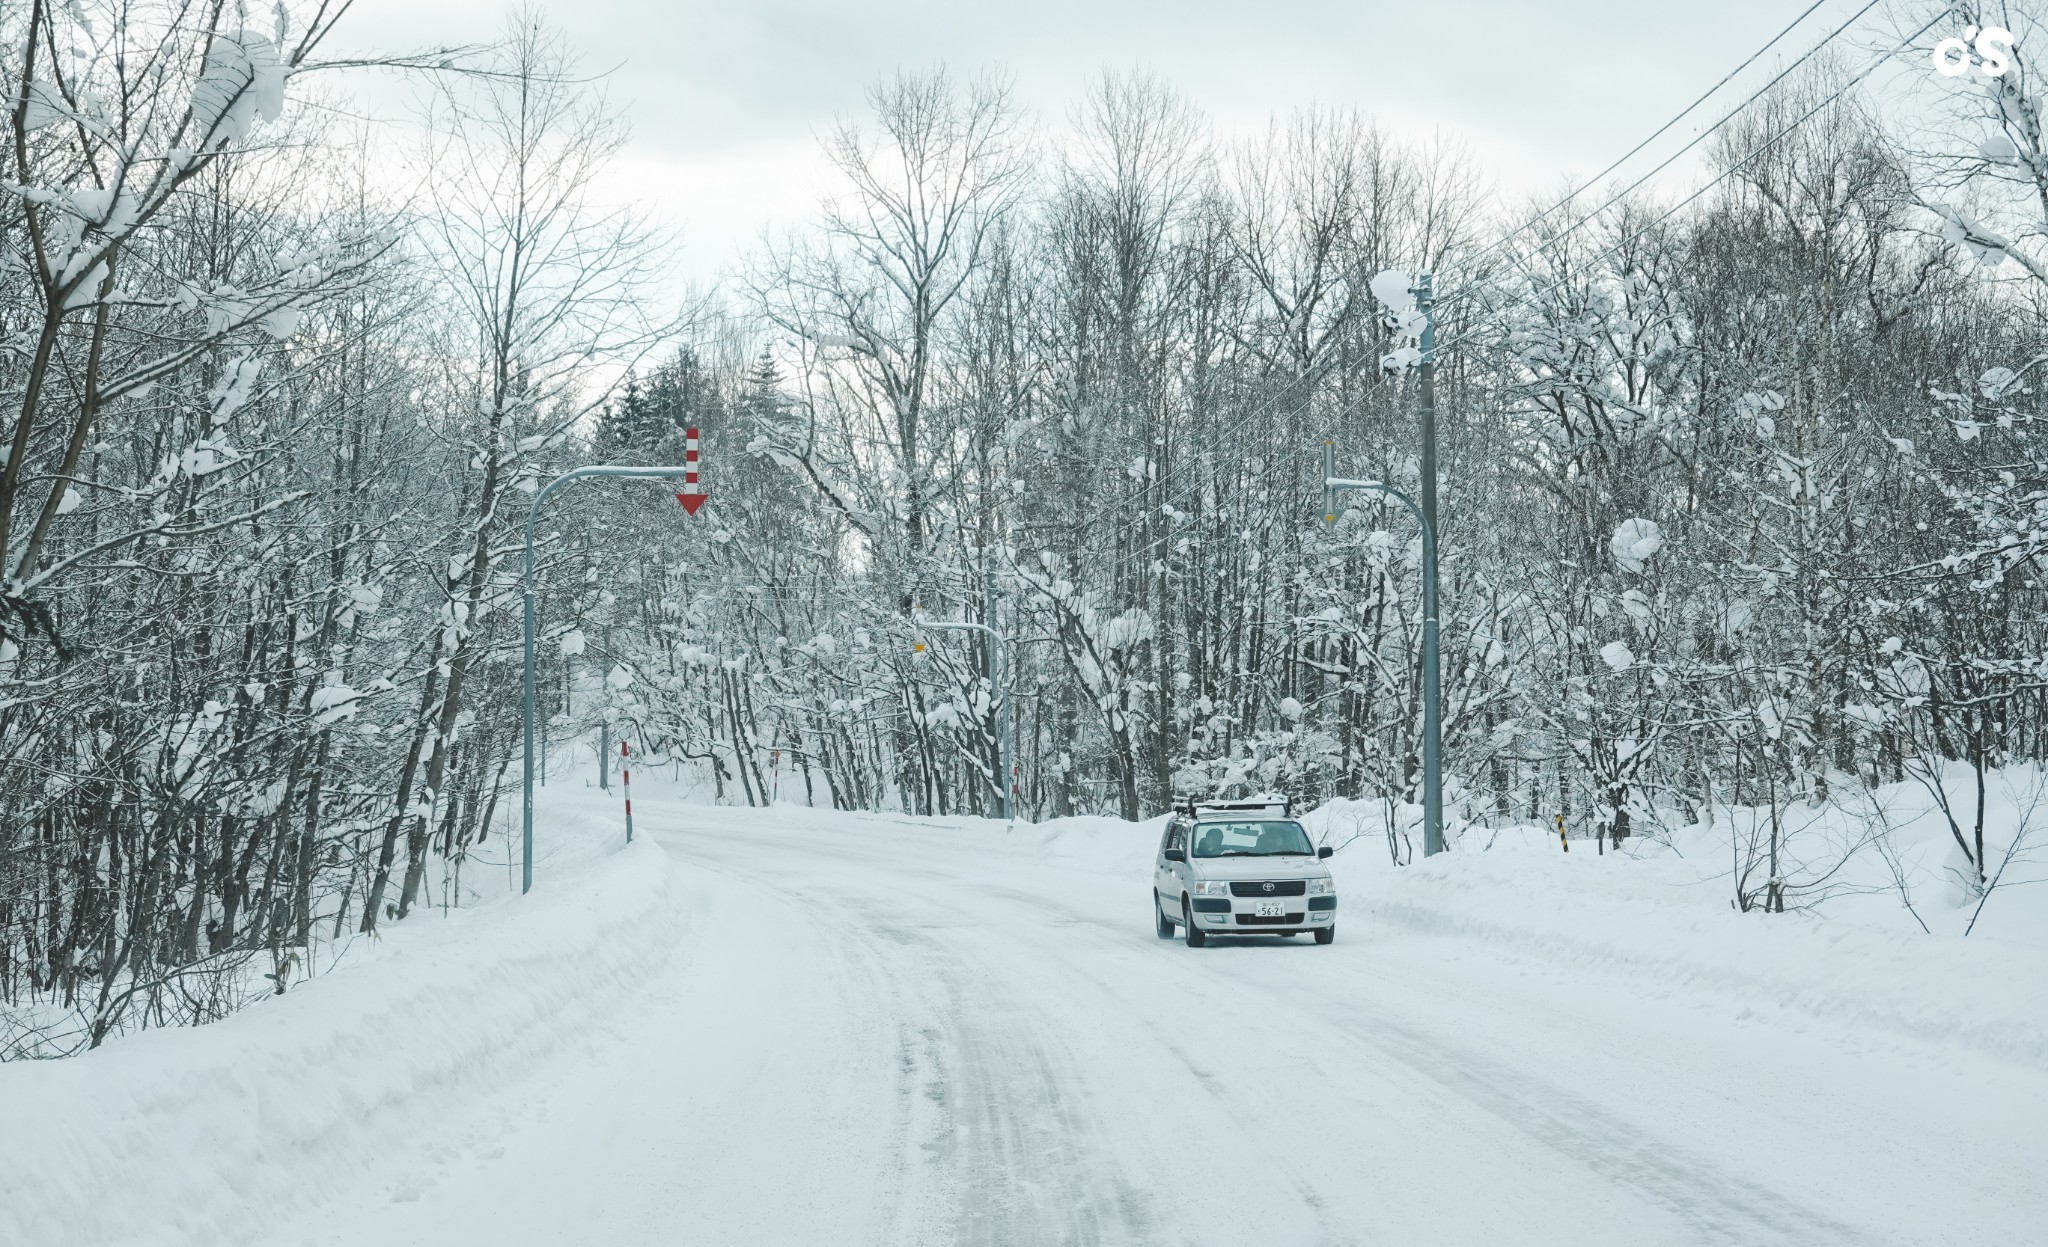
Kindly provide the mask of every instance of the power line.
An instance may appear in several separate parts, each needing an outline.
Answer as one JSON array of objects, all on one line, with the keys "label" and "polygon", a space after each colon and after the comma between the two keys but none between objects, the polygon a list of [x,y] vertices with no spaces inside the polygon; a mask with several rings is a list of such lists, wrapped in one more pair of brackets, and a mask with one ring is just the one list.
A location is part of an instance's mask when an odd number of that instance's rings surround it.
[{"label": "power line", "polygon": [[[1828,0],[1815,1],[1761,47],[1683,109],[1605,168],[1568,193],[1556,203],[1518,227],[1471,261],[1469,266],[1474,268],[1522,234],[1537,226],[1605,178],[1685,118],[1739,74],[1748,68]],[[1785,73],[1797,68],[1877,4],[1880,0],[1870,0],[1856,14],[1796,61]],[[1705,131],[1709,134],[1758,97],[1753,95]],[[1785,76],[1782,72],[1765,90]]]},{"label": "power line", "polygon": [[[1855,75],[1799,117],[1751,149],[1721,172],[1652,220],[1619,240],[1589,260],[1585,267],[1593,268],[1671,218],[1742,169],[1822,111],[1838,101],[1900,50],[1906,47],[1949,14],[1944,10],[1891,48],[1882,53]],[[1534,290],[1494,310],[1495,315],[1528,304],[1538,296]],[[1478,332],[1476,327],[1436,347],[1441,353]]]},{"label": "power line", "polygon": [[[1867,0],[1866,4],[1778,74],[1672,154],[1589,213],[1537,245],[1539,249],[1555,245],[1627,197],[1729,123],[1829,45],[1881,1]],[[1467,268],[1476,269],[1479,263],[1508,245],[1516,237],[1539,224],[1667,130],[1708,96],[1702,96],[1603,172],[1556,205],[1520,227],[1471,262]],[[1787,32],[1782,32],[1708,92],[1709,96],[1758,57]],[[1466,292],[1462,289],[1439,301],[1439,306],[1453,302]],[[1819,0],[1796,20],[1794,27],[1825,0]]]}]

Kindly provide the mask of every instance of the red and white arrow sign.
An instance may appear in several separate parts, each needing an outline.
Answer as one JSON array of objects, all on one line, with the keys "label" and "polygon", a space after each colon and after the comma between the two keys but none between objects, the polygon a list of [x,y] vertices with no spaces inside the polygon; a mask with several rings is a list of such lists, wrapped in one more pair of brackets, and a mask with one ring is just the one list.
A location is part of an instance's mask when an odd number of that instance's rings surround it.
[{"label": "red and white arrow sign", "polygon": [[699,446],[699,430],[694,427],[686,428],[686,473],[683,491],[676,494],[676,500],[690,516],[694,516],[706,499],[698,480]]}]

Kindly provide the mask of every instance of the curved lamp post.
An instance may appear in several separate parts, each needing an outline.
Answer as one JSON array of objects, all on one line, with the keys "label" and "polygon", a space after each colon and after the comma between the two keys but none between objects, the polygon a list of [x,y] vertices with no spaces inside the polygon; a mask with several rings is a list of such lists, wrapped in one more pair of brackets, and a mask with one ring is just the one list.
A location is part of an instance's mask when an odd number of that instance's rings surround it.
[{"label": "curved lamp post", "polygon": [[556,478],[535,495],[526,524],[523,583],[524,651],[523,732],[524,756],[523,775],[522,894],[531,891],[533,872],[533,830],[535,667],[534,550],[534,529],[540,505],[559,488],[577,479],[596,477],[642,478],[647,479],[682,477],[694,471],[694,466],[642,467],[600,465],[577,468]]}]

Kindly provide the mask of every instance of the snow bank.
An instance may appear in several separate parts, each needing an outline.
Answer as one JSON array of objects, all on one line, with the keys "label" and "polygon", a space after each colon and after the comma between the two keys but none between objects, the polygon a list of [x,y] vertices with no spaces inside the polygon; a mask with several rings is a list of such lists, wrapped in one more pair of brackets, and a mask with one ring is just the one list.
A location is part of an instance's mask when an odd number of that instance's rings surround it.
[{"label": "snow bank", "polygon": [[1865,929],[1812,913],[1738,913],[1716,889],[1696,879],[1680,880],[1624,855],[1595,856],[1584,843],[1566,856],[1552,842],[1441,856],[1403,869],[1371,870],[1365,903],[1376,917],[1413,930],[1476,937],[1513,954],[1530,954],[1638,977],[1662,992],[1688,987],[1714,990],[1751,1006],[1787,1009],[1892,1031],[1937,1044],[1959,1044],[2020,1064],[2048,1070],[2048,952],[2025,944]]},{"label": "snow bank", "polygon": [[[1333,802],[1305,817],[1306,825],[1333,844],[1364,831],[1335,861],[1346,895],[1358,897],[1376,918],[1413,931],[1474,937],[1513,955],[1532,955],[1633,977],[1650,990],[1707,989],[1754,1007],[1788,1009],[1942,1044],[1959,1044],[2024,1066],[2048,1068],[2048,894],[2022,886],[1994,892],[1976,934],[1961,935],[1974,903],[1954,882],[1948,831],[1909,785],[1879,791],[1895,829],[1894,845],[1928,932],[1923,932],[1902,904],[1880,853],[1867,846],[1837,873],[1842,892],[1802,913],[1739,912],[1731,902],[1730,830],[1759,812],[1722,809],[1713,827],[1681,828],[1666,845],[1635,836],[1625,850],[1600,854],[1583,839],[1563,853],[1553,833],[1531,826],[1468,831],[1450,853],[1394,867],[1379,833],[1385,817],[1377,802]],[[2017,810],[1993,842],[1994,855],[2019,822]],[[1842,826],[1807,832],[1852,843]],[[1824,816],[1846,825],[1854,813],[1835,809]]]},{"label": "snow bank", "polygon": [[544,876],[530,897],[477,910],[423,913],[391,929],[367,963],[348,965],[209,1027],[145,1031],[71,1060],[0,1064],[0,1244],[69,1247],[242,1242],[284,1211],[353,1187],[410,1118],[447,1112],[587,1034],[592,1021],[625,1001],[674,947],[667,857],[644,840],[568,875]]}]

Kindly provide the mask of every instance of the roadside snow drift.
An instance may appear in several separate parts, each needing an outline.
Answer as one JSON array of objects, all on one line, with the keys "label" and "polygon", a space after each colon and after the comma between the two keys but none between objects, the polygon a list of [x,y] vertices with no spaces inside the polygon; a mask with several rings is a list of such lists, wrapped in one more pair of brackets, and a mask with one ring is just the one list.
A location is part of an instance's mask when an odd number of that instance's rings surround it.
[{"label": "roadside snow drift", "polygon": [[73,1059],[0,1065],[0,1245],[224,1244],[351,1183],[366,1165],[426,1120],[541,1061],[627,998],[671,950],[668,859],[645,840],[568,876],[548,879],[524,899],[468,911],[428,911],[390,927],[373,959],[329,973],[210,1027],[145,1031]]}]

